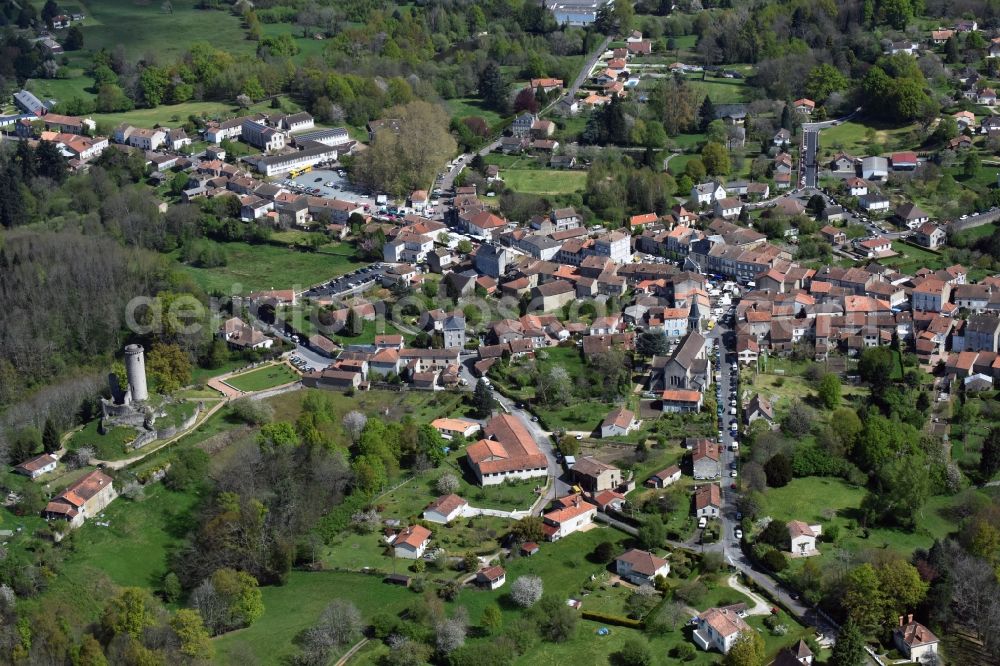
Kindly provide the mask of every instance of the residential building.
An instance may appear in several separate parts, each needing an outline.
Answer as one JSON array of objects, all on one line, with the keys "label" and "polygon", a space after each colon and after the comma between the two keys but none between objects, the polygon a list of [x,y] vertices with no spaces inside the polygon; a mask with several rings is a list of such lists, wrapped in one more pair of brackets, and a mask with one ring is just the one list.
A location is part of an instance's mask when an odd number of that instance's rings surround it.
[{"label": "residential building", "polygon": [[697,627],[693,633],[693,639],[698,646],[705,650],[715,649],[726,655],[741,633],[754,631],[744,620],[734,606],[724,608],[710,608],[699,615],[697,621]]},{"label": "residential building", "polygon": [[726,197],[721,199],[717,199],[714,204],[714,214],[725,219],[731,219],[739,217],[743,207],[742,203],[738,197]]},{"label": "residential building", "polygon": [[219,332],[220,337],[232,348],[241,350],[250,349],[270,349],[273,345],[273,339],[266,336],[260,331],[248,324],[238,317],[232,317],[224,322]]},{"label": "residential building", "polygon": [[699,480],[720,478],[721,474],[721,458],[719,445],[708,439],[698,439],[694,444],[692,452],[692,470],[694,478]]},{"label": "residential building", "polygon": [[430,522],[446,524],[457,518],[462,516],[464,511],[469,505],[467,501],[459,496],[454,494],[449,494],[436,498],[423,512],[423,519]]},{"label": "residential building", "polygon": [[680,480],[682,474],[679,465],[673,465],[654,474],[646,481],[646,485],[655,488],[663,488]]},{"label": "residential building", "polygon": [[683,389],[669,389],[662,392],[661,397],[661,411],[664,413],[692,413],[699,412],[703,403],[703,395],[699,390]]},{"label": "residential building", "polygon": [[480,570],[476,576],[476,584],[480,586],[495,590],[501,587],[505,584],[506,576],[505,570],[499,566],[491,566]]},{"label": "residential building", "polygon": [[492,418],[486,425],[484,429],[485,438],[467,447],[466,452],[469,464],[481,485],[497,485],[509,478],[520,479],[546,476],[548,472],[548,460],[540,450],[532,437],[516,417],[505,414]]},{"label": "residential building", "polygon": [[944,245],[947,239],[947,234],[943,228],[930,222],[925,222],[915,228],[913,236],[914,242],[930,249],[935,250]]},{"label": "residential building", "polygon": [[511,126],[511,130],[514,137],[529,137],[534,123],[538,120],[538,115],[527,112],[523,112],[515,118]]},{"label": "residential building", "polygon": [[899,625],[893,632],[894,642],[904,657],[911,662],[934,664],[939,663],[937,652],[939,640],[930,630],[920,623],[913,620],[912,613],[906,617],[905,623],[903,615],[899,617]]},{"label": "residential building", "polygon": [[437,418],[430,425],[437,430],[443,438],[449,440],[457,436],[466,437],[470,437],[481,430],[481,425],[476,421],[463,418]]},{"label": "residential building", "polygon": [[845,182],[849,195],[853,197],[858,197],[867,195],[869,191],[868,184],[864,179],[856,177],[850,177]]},{"label": "residential building", "polygon": [[645,550],[631,549],[616,558],[615,563],[615,570],[618,575],[636,585],[652,585],[658,576],[666,577],[670,572],[669,562]]},{"label": "residential building", "polygon": [[948,304],[953,286],[936,278],[927,278],[918,284],[913,290],[911,295],[913,311],[941,312],[944,304]]},{"label": "residential building", "polygon": [[505,275],[510,258],[510,254],[508,250],[498,245],[491,243],[482,243],[476,251],[474,258],[474,264],[478,273],[495,278],[499,278]]},{"label": "residential building", "polygon": [[444,338],[444,347],[447,349],[464,349],[466,342],[466,321],[464,317],[452,315],[445,320],[442,326],[442,330]]},{"label": "residential building", "polygon": [[807,98],[802,98],[794,101],[792,105],[797,112],[809,115],[815,110],[815,102]]},{"label": "residential building", "polygon": [[14,471],[28,477],[33,480],[44,474],[56,470],[58,459],[50,454],[46,453],[28,459],[14,467]]},{"label": "residential building", "polygon": [[710,181],[705,183],[697,184],[692,187],[690,198],[695,205],[712,205],[714,202],[727,196],[727,192],[722,184],[716,181]]},{"label": "residential building", "polygon": [[814,655],[804,640],[800,640],[795,646],[786,648],[780,651],[771,666],[812,666]]},{"label": "residential building", "polygon": [[555,280],[540,285],[532,289],[532,296],[533,300],[537,298],[542,310],[547,312],[559,309],[566,304],[576,299],[576,290],[572,283],[565,280]]},{"label": "residential building", "polygon": [[789,552],[797,556],[806,556],[818,554],[816,547],[816,538],[821,534],[822,530],[821,525],[809,525],[801,521],[794,520],[787,523],[787,527],[789,534]]},{"label": "residential building", "polygon": [[895,216],[901,226],[905,226],[912,230],[917,228],[926,223],[930,220],[930,216],[918,206],[916,204],[908,202],[897,207],[895,211]]},{"label": "residential building", "polygon": [[966,323],[964,349],[970,351],[976,351],[999,352],[998,341],[1000,341],[1000,316],[993,314],[980,313],[971,315]]},{"label": "residential building", "polygon": [[223,140],[239,138],[242,132],[243,126],[243,118],[236,118],[220,122],[210,122],[206,125],[204,134],[206,141],[216,144],[220,144]]},{"label": "residential building", "polygon": [[859,207],[870,213],[886,213],[890,208],[890,200],[886,197],[878,193],[869,192],[868,194],[864,195],[859,198]]},{"label": "residential building", "polygon": [[48,520],[56,519],[65,520],[74,528],[83,524],[85,520],[99,514],[117,497],[111,478],[99,470],[94,470],[69,486],[47,504],[42,513],[42,517]]},{"label": "residential building", "polygon": [[631,242],[631,235],[620,231],[613,231],[596,238],[593,245],[593,254],[599,257],[605,257],[610,258],[615,264],[622,264],[629,263],[632,257]]},{"label": "residential building", "polygon": [[596,493],[600,491],[616,489],[622,482],[622,473],[620,469],[589,456],[584,456],[579,458],[571,468],[572,479],[587,492]]},{"label": "residential building", "polygon": [[390,542],[394,550],[394,556],[398,558],[411,559],[419,559],[425,551],[432,535],[431,531],[420,525],[413,525],[398,533]]},{"label": "residential building", "polygon": [[585,500],[584,500],[579,493],[555,500],[553,509],[542,516],[543,520],[542,531],[548,541],[555,541],[568,535],[592,523],[597,511],[597,506]]},{"label": "residential building", "polygon": [[763,419],[770,425],[775,424],[775,419],[772,407],[771,402],[758,393],[753,396],[747,405],[744,410],[744,416],[747,424],[750,425],[756,420]]},{"label": "residential building", "polygon": [[287,139],[287,135],[279,129],[266,125],[265,123],[248,118],[243,121],[242,128],[241,137],[243,141],[256,148],[263,151],[268,152],[280,150],[286,145]]},{"label": "residential building", "polygon": [[164,130],[158,129],[147,129],[137,128],[132,131],[128,138],[128,144],[141,150],[154,151],[164,144],[168,135]]},{"label": "residential building", "polygon": [[626,436],[639,425],[635,418],[635,414],[625,407],[621,406],[611,411],[606,417],[602,423],[601,430],[601,437]]}]

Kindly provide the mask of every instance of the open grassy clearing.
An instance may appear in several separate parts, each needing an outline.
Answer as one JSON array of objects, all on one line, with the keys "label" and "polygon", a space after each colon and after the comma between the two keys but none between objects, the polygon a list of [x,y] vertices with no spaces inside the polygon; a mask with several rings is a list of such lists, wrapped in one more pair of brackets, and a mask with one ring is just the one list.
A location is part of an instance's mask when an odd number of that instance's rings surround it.
[{"label": "open grassy clearing", "polygon": [[[191,386],[197,386],[203,384],[208,380],[214,377],[234,371],[247,366],[249,362],[243,359],[236,359],[224,362],[217,368],[208,368],[196,367],[192,368],[191,379]],[[212,395],[218,395],[216,392]]]},{"label": "open grassy clearing", "polygon": [[746,101],[748,90],[745,80],[737,79],[709,79],[703,80],[699,78],[688,78],[687,81],[691,88],[696,92],[696,96],[707,95],[712,99],[713,103],[733,103]]},{"label": "open grassy clearing", "polygon": [[947,265],[944,258],[941,254],[916,247],[900,241],[892,241],[892,248],[899,256],[885,260],[886,265],[896,268],[906,274],[911,274],[920,268],[928,268],[932,270],[942,269]]},{"label": "open grassy clearing", "polygon": [[227,378],[226,383],[244,392],[251,392],[264,390],[299,380],[299,375],[284,364],[276,364]]},{"label": "open grassy clearing", "polygon": [[207,268],[182,265],[181,270],[192,277],[201,288],[210,293],[246,293],[250,291],[275,289],[304,288],[352,271],[365,264],[355,260],[351,249],[345,245],[338,246],[339,253],[303,251],[270,245],[254,245],[238,242],[220,243],[227,259],[227,266]]},{"label": "open grassy clearing", "polygon": [[382,583],[380,576],[334,572],[315,572],[309,573],[293,571],[284,586],[263,588],[264,615],[250,627],[218,637],[214,641],[217,653],[216,661],[223,664],[244,664],[239,655],[244,649],[256,656],[261,664],[282,664],[295,650],[293,640],[302,631],[314,623],[328,603],[334,599],[350,600],[359,608],[365,621],[380,613],[397,613],[416,601],[418,596],[406,589]]},{"label": "open grassy clearing", "polygon": [[491,127],[497,124],[503,118],[496,112],[483,106],[481,101],[473,98],[454,98],[446,101],[446,107],[453,118],[480,117],[484,119],[487,123]]},{"label": "open grassy clearing", "polygon": [[172,12],[163,12],[162,3],[127,0],[103,0],[86,4],[87,19],[82,25],[85,49],[93,52],[105,48],[112,52],[120,44],[132,58],[137,59],[151,53],[156,55],[158,61],[173,59],[183,54],[191,43],[206,42],[233,55],[254,53],[255,43],[248,40],[240,18],[227,10],[196,10],[197,0],[171,0]]},{"label": "open grassy clearing", "polygon": [[371,417],[377,417],[389,421],[399,421],[408,416],[420,423],[427,423],[442,416],[465,416],[468,409],[464,404],[464,395],[458,392],[442,391],[386,391],[376,390],[361,392],[348,396],[340,392],[317,389],[305,389],[269,398],[268,402],[275,408],[275,420],[294,422],[300,414],[302,401],[311,393],[317,392],[325,395],[329,401],[332,414],[332,423],[329,431],[339,443],[348,446],[341,423],[343,417],[348,411],[357,410]]},{"label": "open grassy clearing", "polygon": [[67,444],[68,449],[75,450],[85,446],[93,447],[96,457],[103,460],[115,460],[127,457],[133,453],[132,449],[127,445],[139,435],[135,429],[126,427],[115,427],[109,430],[106,434],[102,434],[98,431],[99,421],[95,419],[71,436]]},{"label": "open grassy clearing", "polygon": [[502,171],[502,177],[506,185],[517,192],[537,194],[569,194],[585,188],[587,177],[586,172],[580,171],[541,169],[526,170],[509,168]]},{"label": "open grassy clearing", "polygon": [[796,478],[785,487],[768,489],[763,495],[762,513],[780,521],[800,520],[810,523],[834,524],[840,526],[840,536],[834,545],[824,544],[820,546],[821,552],[828,553],[839,547],[855,553],[867,549],[889,548],[908,556],[916,548],[929,548],[935,538],[942,538],[954,529],[955,525],[947,510],[955,502],[953,497],[933,496],[922,509],[918,518],[919,529],[912,533],[882,528],[859,528],[861,516],[859,508],[866,492],[863,488],[849,485],[841,479],[816,477]]},{"label": "open grassy clearing", "polygon": [[74,533],[75,547],[68,553],[61,570],[50,581],[47,591],[36,599],[27,599],[23,603],[30,605],[38,604],[54,612],[58,610],[81,620],[96,620],[114,586],[137,586],[158,590],[166,573],[170,552],[181,544],[184,535],[193,523],[193,511],[199,501],[197,492],[179,493],[168,490],[161,484],[154,484],[146,489],[146,497],[137,503],[120,497],[104,511],[99,521],[108,523],[107,528],[90,521]]},{"label": "open grassy clearing", "polygon": [[[892,127],[870,122],[848,121],[822,131],[821,136],[821,152],[824,157],[829,157],[841,150],[858,157],[874,154],[878,154],[904,148],[905,137],[913,130],[913,126]],[[869,127],[874,131],[874,142],[870,143],[867,137]]]}]

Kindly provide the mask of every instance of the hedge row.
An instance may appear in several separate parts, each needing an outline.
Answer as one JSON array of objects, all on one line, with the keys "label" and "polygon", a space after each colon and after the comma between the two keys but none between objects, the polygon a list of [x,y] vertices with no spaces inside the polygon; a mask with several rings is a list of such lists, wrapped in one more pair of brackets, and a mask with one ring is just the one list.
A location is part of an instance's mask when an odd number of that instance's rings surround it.
[{"label": "hedge row", "polygon": [[644,621],[636,620],[626,617],[585,610],[581,612],[581,616],[585,619],[600,622],[607,624],[621,626],[636,629],[642,629],[644,626]]}]

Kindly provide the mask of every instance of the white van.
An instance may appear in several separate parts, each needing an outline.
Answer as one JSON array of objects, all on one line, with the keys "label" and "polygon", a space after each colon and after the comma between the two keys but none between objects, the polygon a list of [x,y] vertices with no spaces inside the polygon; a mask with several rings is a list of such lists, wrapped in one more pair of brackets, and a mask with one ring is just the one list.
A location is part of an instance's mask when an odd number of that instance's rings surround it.
[{"label": "white van", "polygon": [[707,526],[707,518],[703,516],[699,519],[698,524],[698,528],[703,529]]}]

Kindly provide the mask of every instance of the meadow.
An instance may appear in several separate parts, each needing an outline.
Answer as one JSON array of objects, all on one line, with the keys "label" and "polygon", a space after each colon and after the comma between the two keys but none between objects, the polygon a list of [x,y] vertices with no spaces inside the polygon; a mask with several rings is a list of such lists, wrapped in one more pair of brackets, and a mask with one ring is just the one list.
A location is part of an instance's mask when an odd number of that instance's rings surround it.
[{"label": "meadow", "polygon": [[517,192],[546,195],[567,194],[583,190],[586,185],[587,174],[583,171],[556,170],[546,169],[519,169],[509,168],[502,171],[501,175],[506,185]]},{"label": "meadow", "polygon": [[130,57],[137,59],[153,53],[157,61],[176,58],[184,53],[191,43],[205,42],[233,54],[254,54],[255,44],[248,40],[240,18],[227,10],[209,10],[197,9],[198,0],[170,0],[170,12],[164,11],[164,3],[147,0],[102,0],[85,5],[87,17],[82,26],[85,50],[96,52],[104,47],[110,51],[121,45]]},{"label": "meadow", "polygon": [[206,268],[181,264],[181,270],[192,278],[205,292],[231,294],[235,288],[242,293],[260,290],[297,288],[302,289],[352,271],[365,264],[356,260],[350,247],[342,245],[336,247],[336,254],[331,251],[312,252],[292,249],[268,244],[255,245],[239,242],[220,243],[227,260],[226,266]]},{"label": "meadow", "polygon": [[299,380],[299,375],[283,363],[279,363],[228,378],[224,382],[243,392],[252,392],[265,390],[293,382]]}]

